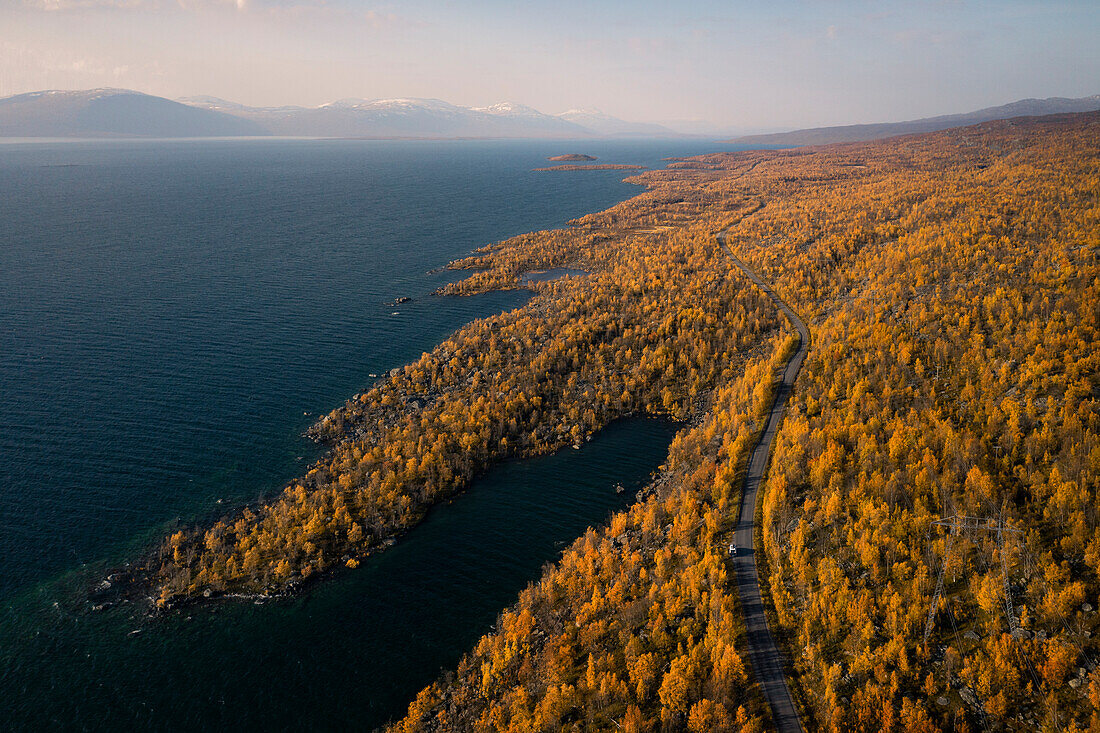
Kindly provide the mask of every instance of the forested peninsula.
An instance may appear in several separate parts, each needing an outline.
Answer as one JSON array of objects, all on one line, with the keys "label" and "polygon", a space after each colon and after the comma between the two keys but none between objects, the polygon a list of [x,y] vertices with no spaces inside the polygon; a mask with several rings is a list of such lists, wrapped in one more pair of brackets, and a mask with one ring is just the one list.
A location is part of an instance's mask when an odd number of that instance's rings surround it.
[{"label": "forested peninsula", "polygon": [[394,730],[624,730],[759,731],[772,725],[747,661],[739,606],[725,550],[738,507],[741,474],[770,403],[778,371],[797,341],[789,324],[722,250],[716,234],[808,323],[813,336],[762,490],[756,562],[805,728],[831,730],[1100,729],[1100,670],[1096,669],[1100,570],[1100,514],[1096,500],[1100,451],[1100,113],[1006,121],[869,143],[701,156],[632,178],[647,191],[611,209],[575,220],[567,229],[526,234],[488,247],[451,266],[474,273],[443,290],[453,296],[519,286],[522,273],[561,267],[584,268],[590,275],[529,284],[537,293],[527,306],[473,323],[325,417],[313,432],[333,445],[329,455],[269,503],[169,537],[150,564],[149,577],[162,607],[208,594],[273,594],[335,566],[353,566],[495,461],[569,447],[625,414],[666,414],[683,421],[662,474],[634,506],[579,539],[526,590],[454,670],[421,692]]}]

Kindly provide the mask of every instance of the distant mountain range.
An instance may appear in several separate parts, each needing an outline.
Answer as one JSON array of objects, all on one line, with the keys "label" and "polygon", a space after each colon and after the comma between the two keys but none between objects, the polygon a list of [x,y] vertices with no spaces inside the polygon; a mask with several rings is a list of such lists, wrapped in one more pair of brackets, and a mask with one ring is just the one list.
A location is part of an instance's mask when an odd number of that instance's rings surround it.
[{"label": "distant mountain range", "polygon": [[946,115],[894,123],[865,124],[807,129],[778,133],[743,136],[725,142],[742,145],[793,146],[811,145],[872,140],[900,135],[929,132],[1016,117],[1085,112],[1100,110],[1100,95],[1081,98],[1069,98],[1055,97],[1044,99],[1027,99],[963,114]]},{"label": "distant mountain range", "polygon": [[552,116],[523,105],[503,103],[481,108],[457,106],[437,99],[342,100],[316,107],[251,107],[212,97],[192,97],[174,101],[129,90],[98,89],[86,91],[42,91],[0,99],[0,137],[165,137],[278,136],[376,138],[492,138],[496,137],[583,138],[615,136],[678,136],[675,132],[660,125],[628,122],[594,111],[575,110]]},{"label": "distant mountain range", "polygon": [[[0,137],[218,137],[263,136],[377,138],[545,138],[672,137],[683,135],[659,124],[629,122],[592,110],[571,110],[554,116],[516,103],[501,103],[486,107],[463,107],[435,99],[346,99],[314,107],[252,107],[212,97],[190,97],[175,101],[130,90],[99,89],[83,91],[40,91],[0,99]],[[997,119],[1100,110],[1100,95],[1082,98],[1027,99],[973,112],[892,123],[853,125],[744,136],[725,141],[737,145],[795,146],[866,140],[959,127]]]}]

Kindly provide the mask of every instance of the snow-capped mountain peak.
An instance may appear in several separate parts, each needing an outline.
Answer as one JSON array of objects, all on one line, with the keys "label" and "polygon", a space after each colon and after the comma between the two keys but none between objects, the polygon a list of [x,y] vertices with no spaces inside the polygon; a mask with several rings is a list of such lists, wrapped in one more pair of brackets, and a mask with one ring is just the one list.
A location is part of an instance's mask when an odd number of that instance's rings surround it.
[{"label": "snow-capped mountain peak", "polygon": [[463,109],[452,104],[438,99],[400,98],[374,99],[370,100],[350,98],[321,105],[318,109],[332,108],[341,109],[351,109],[369,111],[400,111],[404,112],[417,111],[442,112],[451,113]]},{"label": "snow-capped mountain peak", "polygon": [[556,116],[565,118],[574,117],[594,117],[605,118],[610,117],[598,109],[591,108],[587,109],[571,109],[556,115]]},{"label": "snow-capped mountain peak", "polygon": [[542,117],[547,117],[549,116],[529,106],[511,102],[501,102],[485,107],[474,107],[470,110],[494,115],[507,116]]}]

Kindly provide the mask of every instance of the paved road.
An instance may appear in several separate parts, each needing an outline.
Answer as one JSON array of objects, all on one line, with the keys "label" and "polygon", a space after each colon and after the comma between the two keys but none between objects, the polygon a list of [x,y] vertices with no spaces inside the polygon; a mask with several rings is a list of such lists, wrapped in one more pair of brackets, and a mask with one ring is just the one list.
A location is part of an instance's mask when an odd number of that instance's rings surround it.
[{"label": "paved road", "polygon": [[790,394],[810,343],[810,331],[797,315],[749,268],[731,253],[723,232],[718,239],[724,251],[741,270],[766,293],[796,328],[801,338],[799,347],[786,366],[762,435],[752,452],[744,485],[734,540],[739,549],[734,562],[739,595],[747,631],[750,662],[755,676],[770,706],[777,730],[783,733],[801,733],[802,727],[785,678],[780,654],[768,625],[761,596],[757,566],[753,548],[754,516],[759,486],[768,464],[769,455]]}]

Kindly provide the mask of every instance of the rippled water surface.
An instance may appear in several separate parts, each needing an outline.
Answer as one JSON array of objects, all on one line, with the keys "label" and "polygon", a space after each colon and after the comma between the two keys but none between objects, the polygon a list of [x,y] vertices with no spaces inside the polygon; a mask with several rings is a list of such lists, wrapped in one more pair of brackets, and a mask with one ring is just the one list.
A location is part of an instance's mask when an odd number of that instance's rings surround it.
[{"label": "rippled water surface", "polygon": [[[630,499],[611,490],[616,481],[638,486],[662,459],[673,428],[664,422],[629,421],[613,426],[582,450],[498,467],[390,550],[290,601],[263,606],[223,605],[146,623],[126,607],[91,615],[78,600],[85,582],[110,564],[133,556],[180,523],[200,521],[277,490],[318,455],[301,433],[316,418],[371,382],[372,375],[409,361],[472,318],[518,306],[525,296],[514,292],[459,299],[428,296],[455,273],[429,272],[477,246],[602,209],[637,192],[617,171],[552,174],[530,173],[545,157],[580,146],[555,142],[241,141],[150,141],[0,145],[0,717],[17,725],[116,728],[132,722],[158,728],[376,725],[401,711],[413,692],[458,658],[560,547]],[[580,147],[604,159],[660,166],[659,158],[717,150],[701,142],[586,142]],[[401,295],[415,299],[400,306],[385,305]]]}]

